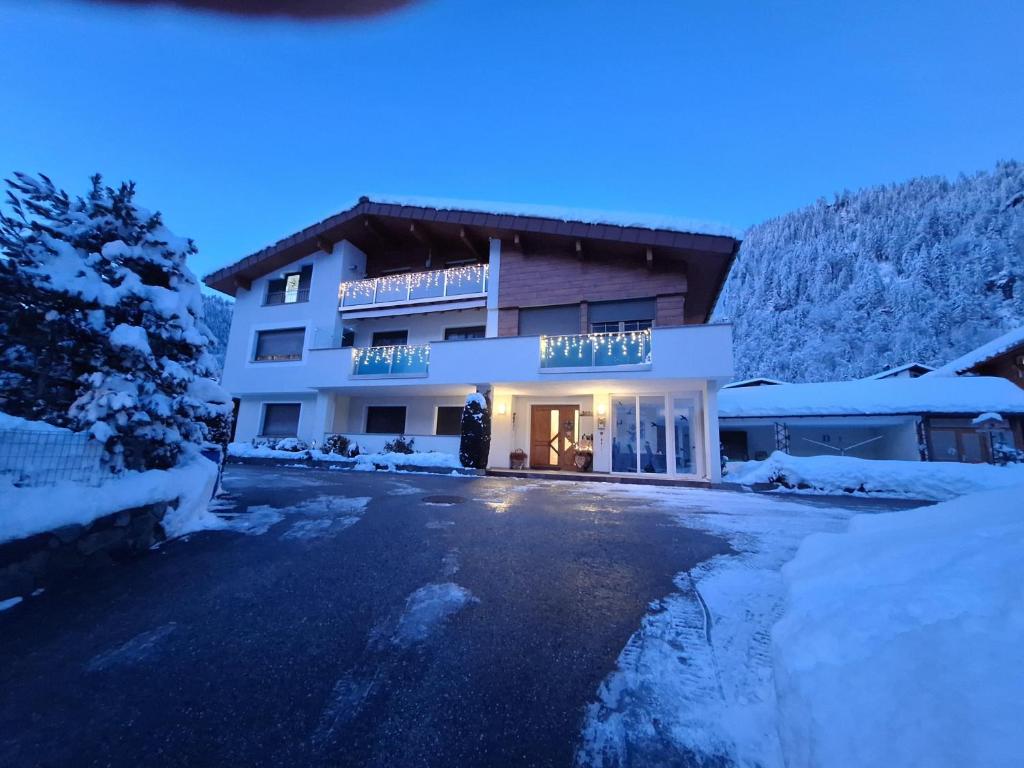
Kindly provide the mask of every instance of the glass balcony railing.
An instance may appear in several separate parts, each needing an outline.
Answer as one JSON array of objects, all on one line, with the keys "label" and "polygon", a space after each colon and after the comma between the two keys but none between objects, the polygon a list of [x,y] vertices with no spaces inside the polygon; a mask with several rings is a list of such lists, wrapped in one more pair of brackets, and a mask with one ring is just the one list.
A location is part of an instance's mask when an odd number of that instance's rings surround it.
[{"label": "glass balcony railing", "polygon": [[652,336],[650,329],[639,331],[548,336],[540,336],[540,366],[542,370],[584,368],[598,368],[620,366],[649,366],[652,361]]},{"label": "glass balcony railing", "polygon": [[396,377],[425,377],[428,373],[430,345],[415,345],[385,346],[353,349],[353,376]]},{"label": "glass balcony railing", "polygon": [[483,294],[487,292],[488,264],[463,266],[424,272],[408,273],[342,283],[340,289],[340,302],[342,307],[358,307],[400,303],[421,300],[451,298]]}]

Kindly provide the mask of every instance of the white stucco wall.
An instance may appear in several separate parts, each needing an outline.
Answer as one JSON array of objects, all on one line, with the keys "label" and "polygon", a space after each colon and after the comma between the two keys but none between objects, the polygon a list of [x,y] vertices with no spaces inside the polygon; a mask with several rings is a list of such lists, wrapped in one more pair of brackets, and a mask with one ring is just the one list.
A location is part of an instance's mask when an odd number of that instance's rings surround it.
[{"label": "white stucco wall", "polygon": [[344,324],[355,331],[355,347],[371,347],[373,334],[382,331],[408,331],[408,344],[417,345],[444,340],[445,329],[472,326],[487,326],[487,309],[481,308],[453,311],[440,311],[423,314],[414,314],[392,317],[345,320]]},{"label": "white stucco wall", "polygon": [[[436,413],[438,406],[465,406],[465,395],[441,397],[375,396],[341,397],[337,399],[346,401],[346,412],[343,418],[335,418],[333,431],[346,434],[353,433],[364,433],[366,425],[366,411],[369,406],[406,406],[406,426],[405,435],[410,436],[434,436],[436,424]],[[472,392],[472,388],[467,388],[466,393]]]}]

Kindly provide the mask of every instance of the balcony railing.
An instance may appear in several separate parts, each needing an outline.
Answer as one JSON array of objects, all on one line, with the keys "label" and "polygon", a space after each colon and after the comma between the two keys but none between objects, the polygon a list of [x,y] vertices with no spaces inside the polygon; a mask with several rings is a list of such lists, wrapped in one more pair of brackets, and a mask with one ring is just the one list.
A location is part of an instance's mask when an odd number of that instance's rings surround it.
[{"label": "balcony railing", "polygon": [[295,290],[273,291],[266,294],[265,306],[309,302],[309,289],[297,289]]},{"label": "balcony railing", "polygon": [[639,331],[548,336],[540,336],[540,367],[542,371],[573,369],[585,369],[628,366],[635,368],[649,367],[652,362],[652,332],[648,329]]},{"label": "balcony railing", "polygon": [[430,344],[423,345],[408,345],[356,348],[352,349],[352,377],[425,377],[428,373]]},{"label": "balcony railing", "polygon": [[478,295],[487,293],[488,265],[468,265],[441,270],[408,273],[342,283],[340,289],[340,301],[342,307],[357,307],[383,305]]}]

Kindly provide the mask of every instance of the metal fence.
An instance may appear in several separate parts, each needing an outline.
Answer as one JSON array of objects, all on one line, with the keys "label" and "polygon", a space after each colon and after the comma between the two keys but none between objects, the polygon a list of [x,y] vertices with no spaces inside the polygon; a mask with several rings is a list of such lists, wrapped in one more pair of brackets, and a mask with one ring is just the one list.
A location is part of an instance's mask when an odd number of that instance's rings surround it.
[{"label": "metal fence", "polygon": [[27,429],[0,430],[0,475],[13,479],[14,484],[20,486],[40,486],[66,481],[96,486],[111,474],[103,462],[103,445],[86,434],[62,431],[51,431]]}]

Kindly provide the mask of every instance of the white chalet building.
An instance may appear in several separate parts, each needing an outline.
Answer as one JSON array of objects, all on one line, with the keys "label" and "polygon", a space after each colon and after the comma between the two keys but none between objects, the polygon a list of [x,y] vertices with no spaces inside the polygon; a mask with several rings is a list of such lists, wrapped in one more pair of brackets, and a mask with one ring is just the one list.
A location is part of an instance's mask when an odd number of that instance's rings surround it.
[{"label": "white chalet building", "polygon": [[526,215],[378,202],[363,197],[355,206],[205,277],[205,284],[236,298],[222,383],[237,400],[236,441],[291,435],[318,443],[331,434],[345,434],[371,453],[399,434],[415,438],[415,449],[458,453],[460,413],[468,393],[485,392],[492,405],[490,468],[509,468],[513,450],[523,451],[527,468],[632,474],[649,473],[696,480],[719,481],[720,463],[717,392],[733,376],[732,326],[707,322],[740,242],[732,237]]}]

